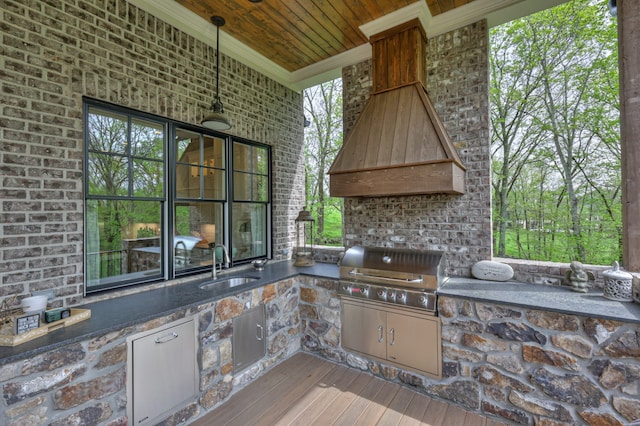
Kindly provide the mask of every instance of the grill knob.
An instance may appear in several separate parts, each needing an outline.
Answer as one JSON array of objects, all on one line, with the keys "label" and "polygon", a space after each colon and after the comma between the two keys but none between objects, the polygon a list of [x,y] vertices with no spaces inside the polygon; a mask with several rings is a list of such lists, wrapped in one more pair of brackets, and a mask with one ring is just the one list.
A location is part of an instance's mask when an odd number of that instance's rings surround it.
[{"label": "grill knob", "polygon": [[406,298],[406,294],[404,293],[399,293],[396,295],[396,299],[401,302],[404,302]]},{"label": "grill knob", "polygon": [[427,298],[423,295],[424,296],[419,296],[418,301],[418,303],[424,306],[428,305],[427,304]]},{"label": "grill knob", "polygon": [[386,299],[386,291],[382,289],[377,291],[377,296],[381,299]]},{"label": "grill knob", "polygon": [[361,287],[360,290],[362,295],[367,296],[368,296],[368,289],[365,287]]}]

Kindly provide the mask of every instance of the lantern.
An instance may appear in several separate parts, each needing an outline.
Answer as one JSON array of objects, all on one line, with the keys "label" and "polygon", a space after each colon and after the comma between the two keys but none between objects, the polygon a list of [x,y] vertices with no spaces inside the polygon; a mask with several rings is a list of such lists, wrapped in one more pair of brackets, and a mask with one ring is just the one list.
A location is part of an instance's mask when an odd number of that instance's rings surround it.
[{"label": "lantern", "polygon": [[296,246],[293,254],[295,266],[310,266],[314,265],[313,250],[313,229],[315,220],[312,217],[310,212],[304,206],[303,209],[295,220],[296,226]]}]

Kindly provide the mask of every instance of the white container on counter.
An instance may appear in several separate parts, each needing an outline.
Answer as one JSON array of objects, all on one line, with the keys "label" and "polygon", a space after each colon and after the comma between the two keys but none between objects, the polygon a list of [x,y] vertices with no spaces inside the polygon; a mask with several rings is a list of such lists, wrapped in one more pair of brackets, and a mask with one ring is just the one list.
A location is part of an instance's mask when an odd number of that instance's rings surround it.
[{"label": "white container on counter", "polygon": [[603,272],[604,282],[604,297],[608,299],[625,302],[629,302],[633,301],[632,292],[632,284],[633,278],[631,274],[620,269],[618,262],[613,262],[613,270],[607,270]]}]

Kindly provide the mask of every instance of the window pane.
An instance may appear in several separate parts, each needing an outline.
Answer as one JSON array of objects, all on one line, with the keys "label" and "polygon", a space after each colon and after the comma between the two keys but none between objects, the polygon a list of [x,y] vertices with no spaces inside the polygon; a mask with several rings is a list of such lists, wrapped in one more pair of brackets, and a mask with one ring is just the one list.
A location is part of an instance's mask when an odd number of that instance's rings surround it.
[{"label": "window pane", "polygon": [[252,149],[253,151],[253,157],[254,161],[253,168],[253,172],[264,175],[268,175],[268,151],[266,148],[254,146]]},{"label": "window pane", "polygon": [[163,126],[158,123],[154,123],[137,119],[132,119],[131,128],[131,155],[151,159],[162,160],[164,157],[164,131]]},{"label": "window pane", "polygon": [[225,196],[225,175],[224,166],[225,162],[224,149],[224,140],[178,129],[177,134],[176,148],[178,157],[176,171],[176,198],[193,198],[215,200],[223,200]]},{"label": "window pane", "polygon": [[224,140],[207,136],[204,136],[204,151],[203,155],[204,161],[203,166],[214,167],[221,169],[225,168],[224,148]]},{"label": "window pane", "polygon": [[251,148],[249,145],[237,142],[235,142],[233,148],[233,167],[235,171],[240,171],[251,172]]},{"label": "window pane", "polygon": [[161,198],[163,195],[164,169],[164,164],[159,161],[148,161],[135,159],[133,167],[134,195],[136,197],[154,197]]},{"label": "window pane", "polygon": [[104,153],[92,153],[89,154],[88,163],[88,185],[89,183],[88,194],[93,195],[126,196],[128,193],[129,182],[128,175],[128,162],[126,157]]},{"label": "window pane", "polygon": [[127,132],[127,117],[124,115],[98,109],[94,108],[89,108],[89,113],[87,125],[88,133],[88,148],[90,151],[103,152],[108,152],[122,154],[126,154],[128,145]]},{"label": "window pane", "polygon": [[238,203],[233,203],[233,224],[232,228],[233,236],[233,260],[239,260],[266,256],[267,250],[267,230],[266,225],[267,221],[266,208],[266,204]]},{"label": "window pane", "polygon": [[268,202],[268,177],[266,176],[248,174],[239,172],[234,172],[234,201],[259,201]]},{"label": "window pane", "polygon": [[160,276],[162,254],[160,230],[161,216],[161,203],[157,201],[111,200],[86,200],[86,215],[87,219],[86,236],[87,243],[86,252],[86,270],[88,290],[98,286],[114,286],[123,281],[156,278]]},{"label": "window pane", "polygon": [[200,194],[200,168],[197,166],[191,166],[178,164],[176,167],[176,197],[181,198],[199,198]]},{"label": "window pane", "polygon": [[268,180],[267,176],[260,176],[256,175],[253,179],[253,201],[259,201],[268,202]]},{"label": "window pane", "polygon": [[176,161],[180,163],[184,163],[198,165],[200,162],[200,134],[178,129],[176,132]]},{"label": "window pane", "polygon": [[175,232],[174,241],[175,267],[177,271],[195,268],[212,264],[212,251],[213,245],[216,241],[221,242],[224,233],[223,210],[223,203],[199,202],[191,202],[189,203],[177,203],[175,207]]},{"label": "window pane", "polygon": [[204,181],[204,195],[203,193],[205,199],[216,199],[220,200],[225,198],[225,189],[224,182],[225,174],[223,170],[207,168],[202,169]]},{"label": "window pane", "polygon": [[251,201],[251,175],[246,173],[234,172],[234,200],[239,201]]}]

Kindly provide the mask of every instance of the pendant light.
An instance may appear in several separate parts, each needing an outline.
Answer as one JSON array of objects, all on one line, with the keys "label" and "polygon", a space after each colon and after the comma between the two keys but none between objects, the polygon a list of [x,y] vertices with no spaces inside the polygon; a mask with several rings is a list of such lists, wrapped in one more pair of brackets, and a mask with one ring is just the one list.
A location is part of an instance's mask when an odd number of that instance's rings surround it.
[{"label": "pendant light", "polygon": [[220,31],[220,27],[225,24],[225,20],[219,16],[213,16],[211,19],[212,23],[216,26],[217,30],[216,45],[216,94],[213,102],[211,106],[211,111],[205,115],[201,123],[203,126],[213,130],[227,130],[231,128],[231,125],[228,118],[224,112],[223,106],[219,96],[219,56],[220,52],[219,47]]}]

